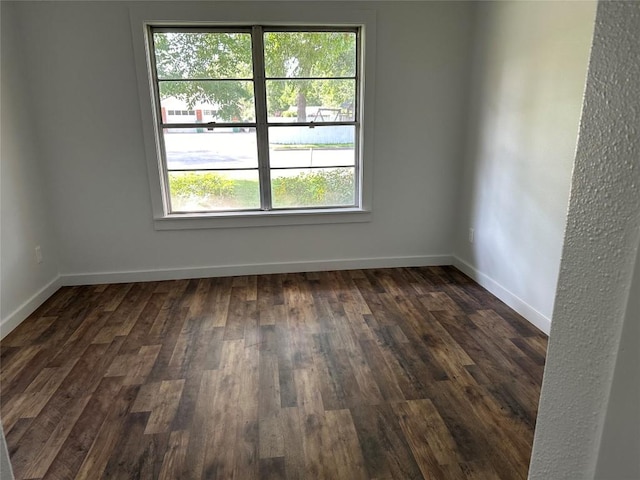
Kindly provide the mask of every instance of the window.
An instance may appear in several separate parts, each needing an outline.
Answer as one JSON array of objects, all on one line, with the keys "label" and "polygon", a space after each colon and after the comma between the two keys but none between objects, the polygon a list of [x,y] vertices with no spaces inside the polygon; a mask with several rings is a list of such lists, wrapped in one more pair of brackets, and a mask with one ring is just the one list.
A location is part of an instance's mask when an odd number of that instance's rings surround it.
[{"label": "window", "polygon": [[[142,130],[154,229],[161,230],[290,225],[304,225],[370,222],[372,218],[374,162],[386,161],[374,158],[375,129],[375,125],[376,43],[376,11],[370,9],[338,7],[308,3],[292,9],[289,3],[265,2],[261,3],[231,2],[193,2],[179,5],[174,2],[139,2],[129,8],[142,123]],[[250,37],[250,73],[245,77],[246,64],[236,63],[235,71],[218,71],[217,76],[176,77],[164,76],[157,67],[154,37],[156,33],[244,34]],[[306,33],[327,32],[355,34],[355,75],[314,71],[307,77],[271,72],[264,54],[256,55],[257,42],[262,42],[264,53],[269,34]],[[172,206],[169,176],[191,175],[206,180],[205,173],[212,172],[238,176],[245,167],[235,168],[235,161],[247,162],[247,138],[256,138],[255,152],[251,158],[257,159],[258,188],[251,182],[235,182],[231,191],[229,182],[222,183],[223,191],[241,194],[245,200],[257,191],[259,203],[255,208],[229,208],[219,202],[216,210],[196,202],[198,191],[187,193],[192,185],[180,177],[182,195]],[[295,178],[301,173],[321,173],[323,168],[353,169],[353,201],[331,201],[324,205],[295,202],[283,194],[302,183],[287,178]],[[344,89],[348,81],[354,82],[356,90],[352,104],[347,100],[325,104],[310,96],[305,109],[306,122],[299,122],[297,98],[289,89],[305,81],[323,89],[339,82]],[[327,164],[327,154],[340,153],[345,159],[349,138],[338,138],[339,142],[331,144],[318,142],[289,144],[283,143],[282,135],[302,130],[323,132],[333,125],[344,131],[353,130],[353,162]],[[174,167],[181,154],[178,149],[170,162],[165,138],[177,139],[178,134],[200,134],[190,148],[206,153],[204,162],[192,158],[187,169],[170,173],[169,164]],[[234,92],[238,99],[237,81],[249,82],[248,92],[253,88],[254,116],[229,116],[229,100]],[[192,89],[191,103],[186,96],[161,97],[159,85],[190,81]],[[263,208],[263,195],[283,177],[288,183],[277,199],[270,190],[271,208]],[[212,104],[210,96],[199,95],[206,83],[210,89],[216,83],[228,97]],[[212,140],[237,134],[239,149]],[[282,162],[305,153],[306,162],[289,169]],[[272,103],[266,93],[270,83],[272,89],[282,89],[283,99]],[[174,52],[174,58],[182,58],[178,69],[164,72],[173,75],[184,69],[184,52]],[[221,162],[211,166],[211,158],[214,154],[226,162],[223,169]],[[247,106],[247,94],[240,92],[240,106]],[[323,187],[321,178],[316,183],[319,195]],[[330,92],[320,90],[326,98]]]},{"label": "window", "polygon": [[[303,211],[308,212],[361,208],[361,82],[360,27],[197,27],[148,25],[149,59],[153,88],[157,142],[165,215]],[[178,109],[171,119],[161,113]]]}]

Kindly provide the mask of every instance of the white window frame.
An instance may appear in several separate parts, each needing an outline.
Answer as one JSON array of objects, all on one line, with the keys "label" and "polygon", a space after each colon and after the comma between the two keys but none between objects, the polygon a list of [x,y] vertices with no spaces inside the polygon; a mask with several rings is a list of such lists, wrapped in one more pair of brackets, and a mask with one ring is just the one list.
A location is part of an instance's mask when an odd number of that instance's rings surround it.
[{"label": "white window frame", "polygon": [[[375,12],[370,10],[331,9],[300,5],[290,6],[265,2],[259,5],[242,2],[235,4],[163,4],[159,2],[154,5],[130,8],[130,14],[144,139],[154,224],[156,230],[240,227],[364,222],[371,221],[372,188],[375,64]],[[149,62],[148,26],[216,26],[214,27],[265,25],[276,27],[360,27],[360,82],[359,99],[360,103],[358,165],[359,207],[317,208],[312,209],[198,213],[168,213],[162,177],[164,170],[157,128],[153,91],[154,87]]]}]

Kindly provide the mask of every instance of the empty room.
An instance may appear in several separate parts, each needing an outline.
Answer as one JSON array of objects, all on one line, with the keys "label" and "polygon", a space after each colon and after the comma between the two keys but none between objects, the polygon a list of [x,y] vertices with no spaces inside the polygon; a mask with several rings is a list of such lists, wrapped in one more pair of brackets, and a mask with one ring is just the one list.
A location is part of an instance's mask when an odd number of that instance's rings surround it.
[{"label": "empty room", "polygon": [[640,2],[447,1],[1,1],[0,378],[0,479],[515,479],[640,479],[640,331],[640,190]]}]

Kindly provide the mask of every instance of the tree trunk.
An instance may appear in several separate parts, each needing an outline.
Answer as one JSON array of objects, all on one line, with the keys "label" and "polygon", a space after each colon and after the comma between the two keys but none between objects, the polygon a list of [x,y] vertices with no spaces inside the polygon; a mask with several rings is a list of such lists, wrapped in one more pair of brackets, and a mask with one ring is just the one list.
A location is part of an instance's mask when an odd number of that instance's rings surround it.
[{"label": "tree trunk", "polygon": [[305,93],[299,90],[297,98],[297,122],[307,122],[306,115],[306,105],[307,103]]}]

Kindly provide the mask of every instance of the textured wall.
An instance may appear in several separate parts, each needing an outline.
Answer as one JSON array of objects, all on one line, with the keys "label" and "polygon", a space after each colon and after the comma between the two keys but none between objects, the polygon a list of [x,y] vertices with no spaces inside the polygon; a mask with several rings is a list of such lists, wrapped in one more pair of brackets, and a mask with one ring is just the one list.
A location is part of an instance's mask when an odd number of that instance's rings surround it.
[{"label": "textured wall", "polygon": [[593,479],[602,430],[639,238],[640,210],[640,93],[638,53],[640,49],[640,2],[601,2],[598,7],[583,113],[573,178],[567,227],[540,407],[530,477],[534,479]]},{"label": "textured wall", "polygon": [[640,408],[640,255],[636,255],[634,274],[622,332],[611,391],[608,404],[595,478],[602,479],[640,479]]}]

